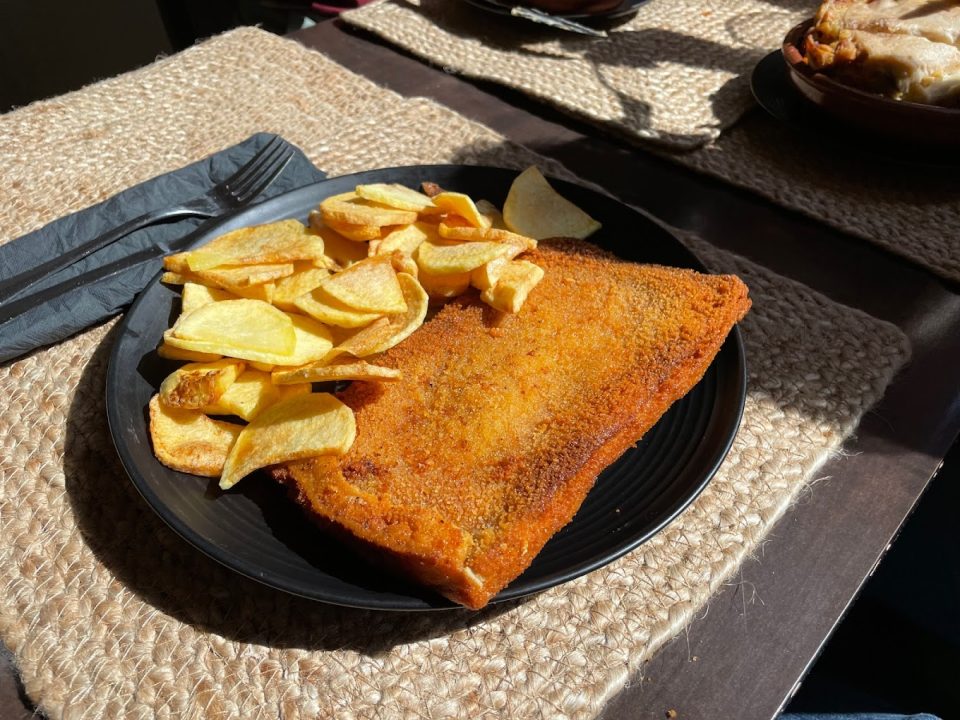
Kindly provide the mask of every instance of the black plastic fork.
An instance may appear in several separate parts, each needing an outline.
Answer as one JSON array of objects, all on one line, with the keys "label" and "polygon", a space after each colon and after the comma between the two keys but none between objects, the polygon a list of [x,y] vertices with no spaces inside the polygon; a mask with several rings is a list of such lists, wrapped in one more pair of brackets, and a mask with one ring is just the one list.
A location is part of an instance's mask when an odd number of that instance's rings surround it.
[{"label": "black plastic fork", "polygon": [[273,182],[293,157],[293,148],[278,136],[274,136],[262,149],[232,175],[203,194],[178,205],[155,210],[130,220],[123,224],[31,269],[0,282],[0,322],[16,314],[13,308],[7,307],[12,301],[40,281],[139,229],[165,221],[191,217],[211,218],[247,206]]}]

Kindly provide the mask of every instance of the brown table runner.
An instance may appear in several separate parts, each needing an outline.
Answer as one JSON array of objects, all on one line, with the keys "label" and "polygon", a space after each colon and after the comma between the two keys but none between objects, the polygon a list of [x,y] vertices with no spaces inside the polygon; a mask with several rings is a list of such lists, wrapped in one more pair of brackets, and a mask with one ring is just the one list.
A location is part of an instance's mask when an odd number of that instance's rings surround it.
[{"label": "brown table runner", "polygon": [[[651,653],[682,628],[750,553],[878,397],[909,353],[899,330],[691,237],[694,249],[716,270],[739,273],[750,287],[755,306],[743,325],[750,371],[749,392],[742,427],[720,472],[694,504],[658,536],[606,568],[534,597],[472,613],[413,614],[354,611],[305,601],[264,587],[228,571],[185,544],[145,506],[118,463],[103,413],[105,365],[116,331],[114,321],[0,369],[0,593],[0,635],[16,657],[27,692],[51,718],[150,717],[433,717],[590,718]],[[11,236],[93,202],[127,185],[245,138],[256,130],[276,131],[298,143],[318,165],[333,174],[379,166],[421,162],[468,162],[522,166],[539,159],[488,130],[426,100],[403,100],[300,46],[256,30],[241,29],[131,74],[0,117],[0,133],[11,161],[0,185],[14,201],[0,209],[3,226]]]},{"label": "brown table runner", "polygon": [[649,0],[631,18],[610,28],[608,39],[592,38],[538,26],[522,20],[484,12],[460,0],[384,0],[341,15],[347,21],[449,70],[512,87],[632,140],[652,141],[673,148],[694,148],[714,138],[752,105],[747,75],[758,60],[780,41],[789,28],[812,14],[816,0]]}]

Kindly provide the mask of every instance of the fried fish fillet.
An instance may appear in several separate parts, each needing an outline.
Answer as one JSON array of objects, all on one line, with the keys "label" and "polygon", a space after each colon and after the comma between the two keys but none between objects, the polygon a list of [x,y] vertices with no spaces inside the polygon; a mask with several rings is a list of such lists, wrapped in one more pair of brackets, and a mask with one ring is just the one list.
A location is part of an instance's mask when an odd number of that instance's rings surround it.
[{"label": "fried fish fillet", "polygon": [[517,316],[503,316],[473,297],[462,297],[446,305],[410,338],[378,358],[377,363],[402,370],[402,379],[389,385],[354,383],[339,396],[356,413],[357,439],[346,456],[317,458],[277,467],[272,471],[320,525],[372,552],[385,564],[468,607],[480,608],[527,567],[550,537],[572,519],[600,472],[631,446],[701,378],[729,332],[750,306],[746,287],[736,276],[717,276],[622,261],[582,241],[547,241],[529,257],[547,272]]}]

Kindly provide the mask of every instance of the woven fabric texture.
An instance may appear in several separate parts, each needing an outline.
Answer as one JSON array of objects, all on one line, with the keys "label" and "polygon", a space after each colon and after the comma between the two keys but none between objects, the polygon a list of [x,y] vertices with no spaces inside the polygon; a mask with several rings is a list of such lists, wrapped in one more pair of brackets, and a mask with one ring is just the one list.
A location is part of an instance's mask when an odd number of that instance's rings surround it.
[{"label": "woven fabric texture", "polygon": [[692,153],[671,156],[681,163],[757,193],[783,205],[876,244],[955,282],[960,282],[960,188],[957,184],[955,168],[895,162],[861,152],[837,152],[835,148],[787,128],[759,111],[751,113],[714,142]]},{"label": "woven fabric texture", "polygon": [[691,148],[707,143],[738,118],[752,103],[747,77],[752,68],[799,21],[812,14],[817,2],[808,0],[650,0],[626,21],[610,28],[608,39],[593,38],[535,25],[526,21],[485,12],[459,0],[383,0],[344,14],[340,17],[438,65],[469,77],[496,82],[530,94],[563,110],[633,140],[650,141],[673,148]]},{"label": "woven fabric texture", "polygon": [[[682,629],[751,552],[880,395],[909,352],[899,330],[692,238],[694,249],[715,269],[740,274],[750,287],[755,306],[742,326],[749,360],[749,392],[743,422],[728,458],[706,491],[670,526],[639,549],[603,569],[534,597],[473,613],[409,614],[354,611],[302,600],[243,579],[188,547],[149,510],[125,476],[111,442],[103,409],[106,359],[118,329],[115,320],[0,369],[0,636],[15,655],[27,692],[51,718],[313,718],[592,717],[653,651]],[[139,71],[0,117],[0,138],[9,161],[0,182],[8,201],[0,211],[4,232],[13,235],[262,130],[278,132],[301,146],[312,160],[331,174],[401,163],[470,162],[518,166],[538,159],[485,129],[425,100],[403,100],[296,44],[255,30],[232,32]]]}]

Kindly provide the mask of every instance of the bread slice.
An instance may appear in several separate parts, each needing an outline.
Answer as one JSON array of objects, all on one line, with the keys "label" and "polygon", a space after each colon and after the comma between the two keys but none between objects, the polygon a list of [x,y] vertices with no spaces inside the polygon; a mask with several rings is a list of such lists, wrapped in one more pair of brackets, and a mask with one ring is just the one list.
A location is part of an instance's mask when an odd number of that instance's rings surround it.
[{"label": "bread slice", "polygon": [[738,278],[625,262],[581,241],[546,241],[529,257],[547,272],[517,316],[504,316],[470,296],[451,301],[409,338],[377,359],[377,363],[401,369],[402,380],[388,384],[353,383],[339,397],[356,412],[357,439],[346,456],[317,458],[274,468],[274,476],[289,486],[298,502],[324,527],[372,552],[380,561],[468,607],[479,608],[527,568],[549,538],[572,519],[600,472],[631,446],[680,398],[700,380],[731,328],[750,308],[746,287]]}]

